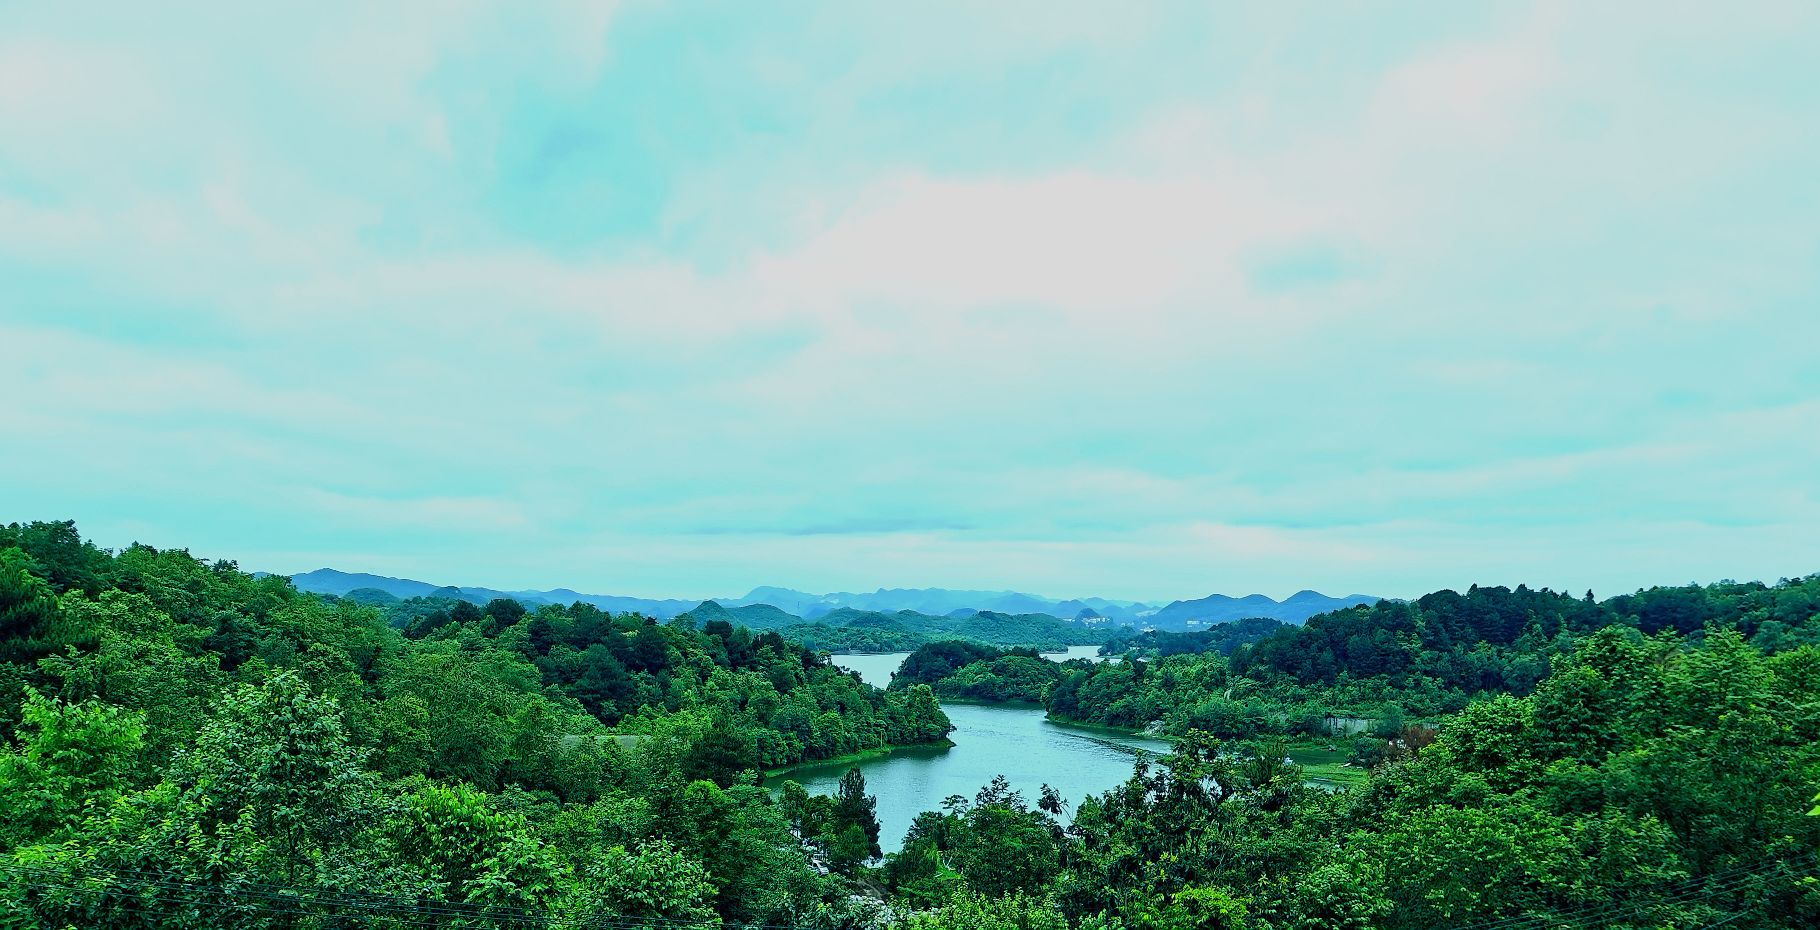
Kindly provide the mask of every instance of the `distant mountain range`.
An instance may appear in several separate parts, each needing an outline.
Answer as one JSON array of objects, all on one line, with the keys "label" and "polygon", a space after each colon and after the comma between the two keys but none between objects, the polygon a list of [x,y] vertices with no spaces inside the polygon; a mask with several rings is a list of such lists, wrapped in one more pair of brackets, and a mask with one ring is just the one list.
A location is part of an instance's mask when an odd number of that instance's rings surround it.
[{"label": "distant mountain range", "polygon": [[880,611],[841,607],[810,620],[765,603],[728,607],[710,599],[678,617],[699,626],[717,620],[762,631],[775,630],[810,648],[844,651],[877,652],[906,651],[940,639],[964,639],[1001,646],[1033,646],[1047,649],[1100,644],[1114,633],[1109,621],[1065,619],[1041,612],[1010,614],[993,611],[958,610],[938,615],[909,610]]},{"label": "distant mountain range", "polygon": [[[713,599],[712,614],[726,609],[757,618],[766,614],[742,609],[765,606],[807,621],[839,612],[915,613],[934,616],[962,617],[981,612],[1015,615],[1041,614],[1093,624],[1107,622],[1172,630],[1193,629],[1246,617],[1267,617],[1297,624],[1318,613],[1378,601],[1377,597],[1362,595],[1331,597],[1306,589],[1280,602],[1260,594],[1237,597],[1216,594],[1200,599],[1175,601],[1159,609],[1141,602],[1093,598],[1059,600],[1013,591],[954,590],[938,588],[882,589],[869,593],[841,592],[814,594],[781,587],[759,586],[743,597]],[[482,604],[494,598],[513,598],[529,605],[582,602],[615,612],[637,612],[666,620],[710,602],[692,599],[656,599],[582,593],[566,588],[543,590],[508,590],[463,586],[442,586],[416,580],[324,568],[290,576],[298,590],[341,596],[354,592],[382,592],[396,598],[435,596],[463,599]],[[771,616],[773,624],[784,618]]]},{"label": "distant mountain range", "polygon": [[818,595],[779,587],[760,586],[741,598],[724,601],[729,606],[764,604],[778,607],[809,620],[844,608],[874,612],[910,611],[931,615],[950,615],[958,611],[1015,614],[1042,613],[1069,619],[1075,618],[1086,612],[1092,617],[1134,621],[1151,607],[1139,602],[1110,600],[1099,598],[1057,600],[1013,591],[954,590],[941,588],[881,589],[871,593],[838,592]]},{"label": "distant mountain range", "polygon": [[362,573],[350,573],[328,568],[291,576],[292,584],[301,591],[341,596],[357,590],[376,590],[400,598],[435,596],[466,600],[481,604],[496,598],[512,598],[532,606],[551,603],[565,605],[579,601],[615,612],[634,612],[667,619],[698,605],[700,600],[670,599],[653,599],[608,595],[585,594],[564,588],[545,590],[501,590],[482,587],[441,586],[421,581]]},{"label": "distant mountain range", "polygon": [[1343,597],[1333,597],[1310,590],[1303,590],[1280,602],[1263,595],[1255,594],[1237,598],[1218,594],[1199,599],[1176,601],[1145,617],[1141,624],[1165,630],[1182,630],[1197,629],[1235,620],[1260,617],[1298,624],[1314,615],[1353,606],[1374,604],[1381,598],[1356,594]]}]

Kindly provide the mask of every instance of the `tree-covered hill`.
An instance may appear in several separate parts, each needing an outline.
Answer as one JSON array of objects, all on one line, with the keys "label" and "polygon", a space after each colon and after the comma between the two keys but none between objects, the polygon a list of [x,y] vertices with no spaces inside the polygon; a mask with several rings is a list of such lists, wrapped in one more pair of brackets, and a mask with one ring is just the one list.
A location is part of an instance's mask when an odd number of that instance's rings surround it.
[{"label": "tree-covered hill", "polygon": [[[778,630],[751,630],[722,616],[668,623],[590,606],[321,596],[175,550],[94,548],[68,522],[0,526],[0,926],[281,930],[439,926],[828,928],[832,930],[1427,930],[1434,927],[1776,928],[1820,925],[1820,818],[1808,814],[1820,785],[1820,579],[1651,589],[1603,601],[1529,589],[1478,588],[1337,611],[1296,628],[1232,630],[1130,637],[1120,662],[1052,664],[1028,651],[954,640],[920,648],[889,691],[869,687]],[[1040,693],[1055,716],[1132,726],[1159,721],[1178,739],[1170,756],[1136,761],[1129,781],[1074,805],[1050,790],[1026,800],[1000,778],[917,817],[900,851],[878,868],[875,802],[856,768],[831,798],[757,785],[758,768],[945,738],[950,726],[931,688],[1000,700]],[[1366,738],[1356,787],[1328,792],[1311,785],[1283,742],[1336,711],[1407,722]],[[887,630],[899,617],[850,617]]]},{"label": "tree-covered hill", "polygon": [[1044,658],[1033,650],[1022,648],[1003,649],[964,641],[939,641],[919,648],[908,656],[894,675],[890,684],[892,690],[929,686],[942,698],[995,702],[1043,703],[1051,686],[1070,668],[1085,667],[1088,660],[1078,659],[1060,663]]},{"label": "tree-covered hill", "polygon": [[[907,923],[913,930],[962,930],[975,927],[1162,928],[1169,930],[1402,930],[1583,927],[1610,930],[1725,927],[1769,930],[1820,925],[1820,818],[1807,813],[1820,777],[1820,649],[1811,644],[1765,653],[1735,628],[1684,636],[1669,626],[1649,635],[1627,624],[1611,624],[1577,638],[1527,696],[1486,695],[1430,729],[1412,729],[1390,743],[1359,788],[1332,792],[1309,786],[1281,740],[1223,741],[1200,729],[1186,730],[1170,756],[1137,765],[1132,779],[1066,813],[1060,799],[1045,795],[1033,804],[997,782],[921,816],[883,871],[894,901],[930,910]],[[1751,603],[1799,603],[1803,583],[1735,592]],[[1167,675],[1171,659],[1145,674]],[[1218,663],[1217,654],[1178,657]]]},{"label": "tree-covered hill", "polygon": [[138,545],[113,554],[83,542],[71,523],[0,526],[0,848],[0,926],[278,926],[251,903],[238,916],[199,912],[147,924],[140,913],[155,890],[205,880],[217,886],[306,888],[319,895],[380,894],[421,904],[420,921],[443,907],[529,908],[553,915],[599,908],[633,916],[785,922],[847,906],[847,887],[820,873],[752,773],[770,766],[945,738],[950,726],[928,688],[885,694],[782,637],[711,621],[701,629],[576,604],[528,609],[513,599],[430,612],[400,631],[374,605],[298,592],[283,577],[252,577],[228,563]]},{"label": "tree-covered hill", "polygon": [[711,599],[678,616],[698,626],[717,620],[758,630],[780,630],[803,622],[800,617],[768,604],[755,604],[726,607]]},{"label": "tree-covered hill", "polygon": [[1230,655],[1239,647],[1267,638],[1288,626],[1283,621],[1267,618],[1243,618],[1188,632],[1173,632],[1157,629],[1141,631],[1128,630],[1116,633],[1101,650],[1104,654],[1116,656],[1130,654],[1140,657],[1161,657],[1209,652]]},{"label": "tree-covered hill", "polygon": [[580,602],[614,613],[638,613],[666,620],[698,603],[690,600],[587,594],[564,588],[545,590],[503,590],[478,586],[439,585],[417,580],[322,568],[290,576],[294,587],[305,592],[344,596],[361,589],[377,589],[400,599],[423,598],[464,600],[480,605],[495,599],[513,599],[532,607],[548,604],[565,605]]},{"label": "tree-covered hill", "polygon": [[934,615],[984,611],[1008,614],[1038,613],[1071,619],[1085,610],[1121,622],[1133,622],[1153,609],[1139,602],[1091,597],[1060,600],[1014,591],[956,590],[940,588],[881,588],[871,592],[838,592],[814,594],[771,586],[760,586],[736,601],[740,604],[771,604],[812,621],[832,611],[846,609],[864,612],[896,613],[903,611]]},{"label": "tree-covered hill", "polygon": [[1373,604],[1380,598],[1367,595],[1328,596],[1312,590],[1303,590],[1281,601],[1259,594],[1236,597],[1218,594],[1192,600],[1175,601],[1154,612],[1143,617],[1143,624],[1162,630],[1185,631],[1250,618],[1274,619],[1287,623],[1299,623],[1312,616],[1351,606]]},{"label": "tree-covered hill", "polygon": [[832,652],[881,652],[908,651],[933,641],[956,639],[1001,646],[1051,649],[1104,642],[1114,632],[1106,626],[1091,626],[1041,613],[1007,614],[990,611],[963,611],[940,616],[912,611],[881,612],[842,607],[822,614],[810,621],[763,604],[729,607],[710,600],[677,618],[699,624],[715,619],[775,631],[807,647]]},{"label": "tree-covered hill", "polygon": [[1121,643],[1154,643],[1150,660],[1085,667],[1067,675],[1050,691],[1049,709],[1057,718],[1123,726],[1161,725],[1168,732],[1201,729],[1226,736],[1319,733],[1328,714],[1374,719],[1393,731],[1401,720],[1455,712],[1480,693],[1526,695],[1548,674],[1554,661],[1591,632],[1614,627],[1651,635],[1667,632],[1699,639],[1710,630],[1732,631],[1769,653],[1820,642],[1820,575],[1770,585],[1726,583],[1655,588],[1604,600],[1530,588],[1473,587],[1464,594],[1443,590],[1409,602],[1381,601],[1314,617],[1302,626],[1283,626],[1246,645],[1234,625],[1229,657],[1179,648],[1197,641],[1223,641],[1224,627],[1195,633],[1187,643],[1175,636],[1150,634]]}]

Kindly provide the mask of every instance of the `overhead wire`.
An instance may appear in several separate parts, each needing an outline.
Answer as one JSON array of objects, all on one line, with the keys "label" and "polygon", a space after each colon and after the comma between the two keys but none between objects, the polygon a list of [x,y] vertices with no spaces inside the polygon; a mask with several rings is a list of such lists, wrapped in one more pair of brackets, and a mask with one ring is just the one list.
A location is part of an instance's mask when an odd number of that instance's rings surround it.
[{"label": "overhead wire", "polygon": [[[286,886],[251,881],[226,885],[177,878],[165,874],[127,868],[103,870],[114,876],[73,874],[69,871],[0,863],[0,872],[30,875],[29,886],[127,897],[145,894],[160,902],[229,909],[232,899],[256,898],[258,909],[283,914],[326,916],[324,910],[338,912],[331,916],[348,916],[347,911],[365,912],[371,916],[414,926],[445,927],[449,919],[466,919],[525,926],[572,926],[645,930],[649,928],[701,928],[719,925],[718,918],[674,918],[632,916],[597,908],[568,915],[473,905],[459,902],[430,902],[404,896],[366,894],[352,895],[319,888]],[[753,930],[801,930],[790,925],[752,924]],[[213,903],[207,898],[226,898],[228,902]]]},{"label": "overhead wire", "polygon": [[[1779,861],[1774,863],[1755,863],[1701,876],[1691,876],[1668,883],[1655,889],[1658,895],[1666,894],[1671,897],[1704,892],[1716,882],[1726,885],[1745,880],[1764,868],[1779,865]],[[1456,926],[1450,930],[1505,930],[1516,925],[1554,919],[1563,912],[1558,911],[1545,915],[1529,914],[1500,918],[1477,923]],[[1583,905],[1576,911],[1604,910],[1622,906],[1630,902],[1609,902],[1602,904]]]},{"label": "overhead wire", "polygon": [[[1685,903],[1737,891],[1749,886],[1755,880],[1792,867],[1798,862],[1814,859],[1813,854],[1806,854],[1794,860],[1779,860],[1736,867],[1703,876],[1694,876],[1666,885],[1667,892],[1645,900],[1632,900],[1589,905],[1580,908],[1522,915],[1457,926],[1450,930],[1526,930],[1536,927],[1560,925],[1564,920],[1579,926],[1588,920],[1607,922],[1667,904]],[[1791,876],[1814,872],[1812,862],[1798,871],[1790,872]]]},{"label": "overhead wire", "polygon": [[[719,918],[675,918],[627,915],[600,907],[564,914],[390,895],[251,881],[209,882],[144,869],[100,867],[94,875],[73,870],[0,863],[0,872],[25,877],[27,887],[76,893],[98,894],[128,900],[142,907],[148,902],[166,907],[150,909],[164,917],[182,917],[195,910],[246,911],[276,916],[311,916],[343,919],[364,918],[407,927],[445,927],[453,920],[483,921],[494,925],[599,928],[603,930],[682,930],[720,926]],[[1527,930],[1543,926],[1596,926],[1636,915],[1656,907],[1693,902],[1743,890],[1755,882],[1782,873],[1794,877],[1815,872],[1814,862],[1794,868],[1812,854],[1796,859],[1746,865],[1668,883],[1646,900],[1617,901],[1454,926],[1451,930]],[[802,930],[800,925],[746,924],[752,930]],[[1745,915],[1742,910],[1721,922],[1728,923]]]}]

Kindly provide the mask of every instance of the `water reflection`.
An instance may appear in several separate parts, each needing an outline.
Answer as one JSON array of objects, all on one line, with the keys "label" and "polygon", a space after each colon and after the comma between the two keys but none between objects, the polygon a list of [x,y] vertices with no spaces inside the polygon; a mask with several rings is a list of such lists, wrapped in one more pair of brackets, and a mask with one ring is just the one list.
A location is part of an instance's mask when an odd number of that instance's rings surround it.
[{"label": "water reflection", "polygon": [[[1138,751],[1160,756],[1169,749],[1164,741],[1057,724],[1046,720],[1041,709],[947,703],[944,708],[956,726],[953,748],[911,748],[856,764],[866,777],[869,791],[877,796],[882,846],[888,851],[897,850],[916,813],[937,809],[950,794],[971,797],[996,775],[1003,774],[1033,804],[1045,782],[1058,790],[1072,808],[1089,795],[1103,792],[1129,777]],[[811,793],[832,794],[848,765],[802,767],[782,776],[800,781]]]}]

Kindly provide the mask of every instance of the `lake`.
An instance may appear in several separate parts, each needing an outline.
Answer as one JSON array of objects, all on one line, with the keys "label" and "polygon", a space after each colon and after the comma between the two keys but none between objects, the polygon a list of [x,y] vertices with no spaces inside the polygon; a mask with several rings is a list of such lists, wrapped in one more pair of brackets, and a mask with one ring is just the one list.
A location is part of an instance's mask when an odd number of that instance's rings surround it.
[{"label": "lake", "polygon": [[[832,663],[838,667],[858,672],[866,683],[882,688],[889,684],[891,676],[908,656],[909,652],[893,653],[836,655],[830,657]],[[1059,662],[1079,658],[1099,660],[1098,645],[1070,646],[1063,653],[1044,653],[1044,658]]]},{"label": "lake", "polygon": [[[1041,707],[943,702],[943,707],[955,727],[952,747],[912,747],[856,763],[802,766],[767,781],[796,780],[813,794],[833,794],[847,769],[858,766],[866,778],[868,791],[877,797],[882,849],[897,852],[915,815],[940,808],[943,799],[958,794],[970,799],[995,775],[1004,774],[1033,806],[1043,784],[1053,785],[1072,806],[1089,795],[1102,793],[1127,779],[1138,751],[1158,756],[1168,753],[1168,742],[1118,732],[1050,722]],[[1310,783],[1332,791],[1362,776],[1340,765],[1348,754],[1343,748],[1308,743],[1289,746],[1289,758],[1308,769]],[[859,673],[865,682],[884,688],[909,652],[831,656],[834,665]],[[1045,657],[1058,662],[1076,658],[1099,659],[1097,646],[1078,646]]]},{"label": "lake", "polygon": [[944,703],[944,709],[956,727],[951,748],[921,747],[903,749],[858,763],[800,767],[771,782],[793,778],[814,794],[833,794],[847,768],[858,767],[865,776],[869,793],[878,797],[877,814],[881,824],[881,845],[886,852],[897,851],[915,815],[926,810],[939,810],[945,797],[958,794],[970,799],[996,775],[1004,774],[1033,806],[1044,783],[1054,786],[1072,807],[1088,795],[1101,793],[1128,778],[1138,750],[1161,756],[1169,750],[1164,741],[1054,723],[1046,720],[1042,708]]}]

